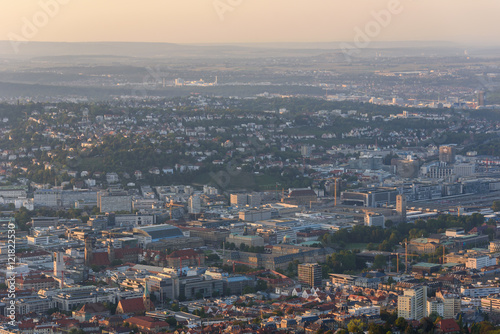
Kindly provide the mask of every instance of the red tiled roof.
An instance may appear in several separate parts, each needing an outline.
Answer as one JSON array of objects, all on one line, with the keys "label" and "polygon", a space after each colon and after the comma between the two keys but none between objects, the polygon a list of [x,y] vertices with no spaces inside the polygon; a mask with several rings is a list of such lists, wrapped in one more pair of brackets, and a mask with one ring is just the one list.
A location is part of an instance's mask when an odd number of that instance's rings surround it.
[{"label": "red tiled roof", "polygon": [[443,333],[459,332],[460,330],[460,328],[456,321],[453,319],[442,319],[437,323],[437,327],[440,328]]},{"label": "red tiled roof", "polygon": [[142,251],[141,250],[140,248],[122,248],[120,249],[115,249],[115,258],[118,259],[122,259],[124,256],[132,254],[138,254]]},{"label": "red tiled roof", "polygon": [[142,298],[130,298],[132,299],[127,299],[121,300],[118,304],[118,308],[122,307],[121,308],[123,311],[123,313],[135,313],[144,312],[145,310],[144,302]]},{"label": "red tiled roof", "polygon": [[132,317],[127,319],[126,322],[130,323],[131,324],[151,329],[159,327],[160,328],[170,326],[164,321],[158,321],[150,317],[146,316],[135,316],[137,317]]},{"label": "red tiled roof", "polygon": [[93,265],[102,266],[108,266],[111,264],[109,260],[109,257],[107,252],[96,252],[98,253],[93,253],[91,264]]}]

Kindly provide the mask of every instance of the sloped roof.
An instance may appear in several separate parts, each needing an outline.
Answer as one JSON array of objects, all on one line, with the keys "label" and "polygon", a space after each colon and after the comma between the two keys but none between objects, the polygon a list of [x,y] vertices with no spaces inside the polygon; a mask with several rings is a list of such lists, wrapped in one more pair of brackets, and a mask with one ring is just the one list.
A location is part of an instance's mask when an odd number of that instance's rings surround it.
[{"label": "sloped roof", "polygon": [[126,320],[128,323],[147,328],[163,327],[167,327],[169,326],[167,322],[163,321],[158,321],[150,317],[146,316],[135,316],[137,317],[132,317]]},{"label": "sloped roof", "polygon": [[79,312],[92,313],[102,313],[108,311],[110,311],[101,303],[86,303],[79,311]]},{"label": "sloped roof", "polygon": [[117,259],[121,259],[125,256],[133,254],[140,254],[141,251],[140,248],[123,248],[119,249],[115,249],[115,258]]},{"label": "sloped roof", "polygon": [[104,266],[108,266],[111,264],[109,260],[108,253],[106,252],[96,252],[98,253],[93,253],[92,258],[91,265]]},{"label": "sloped roof", "polygon": [[123,313],[137,313],[144,312],[145,308],[143,298],[130,298],[132,299],[127,299],[121,300],[118,304],[118,308],[121,308],[123,311]]}]

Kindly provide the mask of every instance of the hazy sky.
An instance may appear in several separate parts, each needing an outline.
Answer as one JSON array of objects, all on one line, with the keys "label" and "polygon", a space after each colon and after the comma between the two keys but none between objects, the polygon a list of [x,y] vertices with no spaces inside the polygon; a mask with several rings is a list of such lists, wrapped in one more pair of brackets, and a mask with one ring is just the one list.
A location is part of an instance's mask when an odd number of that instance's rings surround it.
[{"label": "hazy sky", "polygon": [[[310,42],[346,41],[352,43],[357,35],[356,31],[370,31],[370,41],[432,40],[459,42],[476,42],[500,45],[499,0],[0,0],[0,41],[14,38],[35,41],[126,41],[183,43]],[[373,11],[387,10],[392,5],[393,12],[383,17],[383,25],[377,22],[373,15]]]}]

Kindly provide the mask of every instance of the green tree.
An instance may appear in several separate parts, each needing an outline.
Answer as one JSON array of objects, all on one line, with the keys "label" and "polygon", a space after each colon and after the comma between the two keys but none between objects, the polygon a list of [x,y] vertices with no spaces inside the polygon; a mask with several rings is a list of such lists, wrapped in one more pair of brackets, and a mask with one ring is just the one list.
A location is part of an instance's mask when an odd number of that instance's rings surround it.
[{"label": "green tree", "polygon": [[366,324],[360,319],[352,319],[348,324],[347,328],[350,333],[362,333],[366,328]]},{"label": "green tree", "polygon": [[398,317],[394,323],[398,329],[403,330],[408,326],[408,323],[405,318],[401,317]]},{"label": "green tree", "polygon": [[382,269],[386,266],[387,260],[385,256],[380,254],[375,256],[373,266],[374,269]]}]

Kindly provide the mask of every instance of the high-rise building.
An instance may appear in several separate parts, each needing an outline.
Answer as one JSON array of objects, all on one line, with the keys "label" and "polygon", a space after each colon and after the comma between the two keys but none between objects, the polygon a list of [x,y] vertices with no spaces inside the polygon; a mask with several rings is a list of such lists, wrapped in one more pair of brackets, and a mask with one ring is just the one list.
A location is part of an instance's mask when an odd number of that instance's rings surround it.
[{"label": "high-rise building", "polygon": [[478,91],[477,94],[477,101],[478,106],[485,106],[485,92],[483,91]]},{"label": "high-rise building", "polygon": [[63,272],[65,269],[65,263],[63,257],[64,252],[55,252],[53,253],[54,257],[54,276],[57,277],[62,277],[63,273]]},{"label": "high-rise building", "polygon": [[199,195],[193,195],[189,198],[188,203],[188,210],[190,214],[196,214],[201,213],[201,200]]},{"label": "high-rise building", "polygon": [[89,237],[85,237],[84,260],[85,265],[89,267],[92,262],[93,258],[93,250],[92,239]]},{"label": "high-rise building", "polygon": [[450,295],[444,295],[443,298],[444,309],[443,314],[443,318],[446,319],[455,318],[456,315],[460,312],[461,312],[461,301],[459,295],[454,295],[448,294]]},{"label": "high-rise building", "polygon": [[404,222],[406,219],[406,208],[407,204],[406,201],[406,197],[404,194],[400,194],[396,196],[396,211],[402,218]]},{"label": "high-rise building", "polygon": [[404,295],[398,297],[398,317],[402,317],[408,320],[419,320],[423,318],[427,315],[427,286],[417,286],[409,289],[405,289]]},{"label": "high-rise building", "polygon": [[320,265],[316,263],[306,263],[298,265],[298,278],[299,282],[306,284],[312,287],[320,287],[322,284],[322,269]]},{"label": "high-rise building", "polygon": [[301,147],[301,155],[306,158],[307,158],[311,157],[312,153],[312,147],[308,145],[304,145],[302,146]]},{"label": "high-rise building", "polygon": [[446,145],[444,146],[440,146],[439,149],[439,160],[440,162],[444,162],[449,164],[453,164],[455,161],[456,150],[455,146]]}]

